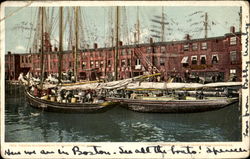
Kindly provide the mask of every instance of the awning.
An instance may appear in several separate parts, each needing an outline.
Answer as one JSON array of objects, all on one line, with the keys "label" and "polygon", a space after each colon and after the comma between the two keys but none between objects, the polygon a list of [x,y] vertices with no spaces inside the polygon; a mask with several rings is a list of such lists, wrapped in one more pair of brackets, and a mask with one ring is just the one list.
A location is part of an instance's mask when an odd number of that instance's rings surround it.
[{"label": "awning", "polygon": [[181,63],[188,63],[188,56],[184,56],[186,57],[183,57]]}]

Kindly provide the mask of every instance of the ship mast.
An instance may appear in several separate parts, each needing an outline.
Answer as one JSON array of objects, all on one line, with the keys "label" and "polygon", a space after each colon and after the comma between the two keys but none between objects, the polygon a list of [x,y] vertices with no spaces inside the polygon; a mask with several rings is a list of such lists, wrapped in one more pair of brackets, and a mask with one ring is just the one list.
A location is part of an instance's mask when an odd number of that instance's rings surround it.
[{"label": "ship mast", "polygon": [[137,34],[137,42],[139,45],[140,41],[140,25],[139,12],[139,8],[137,5],[137,28],[136,26]]},{"label": "ship mast", "polygon": [[40,64],[40,86],[41,90],[43,89],[44,73],[44,64],[43,66],[44,58],[44,7],[40,7],[39,10],[40,8],[41,18],[41,46],[40,59],[41,57]]},{"label": "ship mast", "polygon": [[62,61],[63,45],[63,32],[62,34],[63,30],[63,7],[60,7],[59,10],[59,19],[60,17],[59,22],[59,45],[58,60],[58,72],[59,74],[58,81],[59,85],[61,83],[62,73],[61,74],[62,70]]},{"label": "ship mast", "polygon": [[205,33],[204,37],[206,40],[208,33],[208,16],[206,11],[205,16],[205,23],[204,21]]},{"label": "ship mast", "polygon": [[79,7],[75,7],[74,9],[75,17],[74,15],[75,21],[75,40],[74,55],[74,73],[75,81],[79,80],[77,78],[77,57],[78,43],[78,13]]},{"label": "ship mast", "polygon": [[116,8],[116,19],[115,26],[116,30],[115,34],[116,32],[116,38],[115,36],[116,42],[115,52],[114,67],[114,71],[115,75],[114,76],[114,80],[118,80],[118,69],[117,71],[118,63],[118,51],[119,35],[119,11],[120,9],[118,5]]}]

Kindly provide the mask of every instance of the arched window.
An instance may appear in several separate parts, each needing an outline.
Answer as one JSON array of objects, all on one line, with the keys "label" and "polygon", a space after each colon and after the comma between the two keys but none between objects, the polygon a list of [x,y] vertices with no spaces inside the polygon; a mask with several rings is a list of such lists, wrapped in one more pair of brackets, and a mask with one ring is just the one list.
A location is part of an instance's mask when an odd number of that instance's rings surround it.
[{"label": "arched window", "polygon": [[218,57],[218,55],[213,55],[212,58],[212,64],[217,64],[219,60]]},{"label": "arched window", "polygon": [[201,55],[200,60],[201,60],[201,64],[206,64],[206,55]]}]

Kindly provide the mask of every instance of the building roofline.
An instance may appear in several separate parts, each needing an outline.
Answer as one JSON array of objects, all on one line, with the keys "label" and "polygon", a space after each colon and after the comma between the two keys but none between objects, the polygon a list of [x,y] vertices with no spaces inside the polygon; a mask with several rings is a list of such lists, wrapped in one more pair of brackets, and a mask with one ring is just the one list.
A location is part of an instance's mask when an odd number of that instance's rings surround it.
[{"label": "building roofline", "polygon": [[[223,35],[225,36],[219,36],[206,38],[202,38],[186,40],[171,41],[161,42],[146,43],[138,44],[133,44],[120,46],[118,47],[122,49],[127,48],[141,47],[146,46],[157,46],[173,44],[188,43],[203,41],[210,40],[223,39],[228,36],[230,36],[237,35],[235,36],[241,35],[241,32],[236,32],[234,33],[227,33]],[[109,50],[109,51],[114,49],[116,47],[102,47],[100,48],[83,49],[78,51],[86,52],[91,51],[89,52],[98,51]],[[36,54],[40,54],[38,53],[12,53],[9,55],[23,55]],[[59,52],[60,51],[53,51],[51,52],[46,52],[45,54],[51,53],[55,54]],[[71,50],[64,50],[63,52],[64,54],[67,53],[71,52]],[[4,54],[7,55],[9,54]]]}]

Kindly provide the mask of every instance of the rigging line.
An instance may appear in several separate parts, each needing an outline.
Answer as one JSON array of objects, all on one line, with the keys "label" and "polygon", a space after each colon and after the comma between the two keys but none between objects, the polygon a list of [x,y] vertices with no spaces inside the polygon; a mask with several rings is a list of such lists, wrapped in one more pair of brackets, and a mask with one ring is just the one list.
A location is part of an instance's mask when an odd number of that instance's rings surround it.
[{"label": "rigging line", "polygon": [[54,32],[55,32],[57,27],[56,27],[58,23],[59,25],[59,14],[57,14],[57,16],[53,19],[56,19],[52,22],[54,23],[49,25],[51,25],[51,30],[50,35],[54,34]]},{"label": "rigging line", "polygon": [[15,10],[8,15],[4,17],[1,19],[0,18],[0,22],[14,15],[18,12],[24,8],[28,7],[29,6],[34,2],[32,1],[31,1],[26,4],[26,5]]},{"label": "rigging line", "polygon": [[28,53],[29,44],[30,46],[31,41],[33,41],[32,38],[32,32],[34,32],[33,28],[34,30],[34,25],[35,21],[34,23],[35,19],[36,15],[37,17],[36,12],[37,14],[37,8],[35,8],[35,15],[33,16],[32,8],[30,8],[31,10],[31,14],[30,19],[31,17],[30,24],[32,24],[32,27],[30,31],[29,40],[27,44],[27,45],[26,49]]},{"label": "rigging line", "polygon": [[80,17],[81,17],[83,23],[86,24],[81,28],[84,29],[85,29],[85,35],[84,39],[86,40],[86,43],[89,43],[90,39],[89,41],[89,35],[90,37],[88,29],[89,27],[89,25],[86,19],[84,12],[84,8],[82,8],[80,13]]}]

